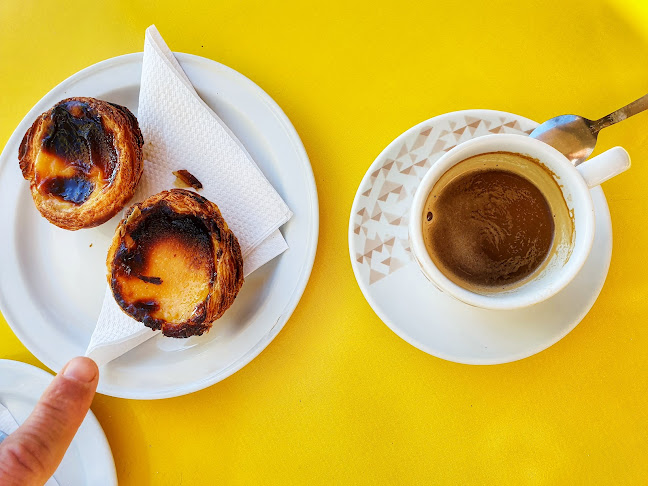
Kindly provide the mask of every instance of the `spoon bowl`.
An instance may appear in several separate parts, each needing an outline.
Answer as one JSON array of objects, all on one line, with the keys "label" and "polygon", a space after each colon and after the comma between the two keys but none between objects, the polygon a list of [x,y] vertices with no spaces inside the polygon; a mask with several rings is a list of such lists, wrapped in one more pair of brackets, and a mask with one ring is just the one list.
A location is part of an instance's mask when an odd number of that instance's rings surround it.
[{"label": "spoon bowl", "polygon": [[569,159],[574,165],[578,165],[586,160],[594,150],[596,144],[599,131],[606,127],[614,124],[638,113],[648,109],[648,94],[598,120],[592,120],[576,115],[563,115],[555,117],[543,123],[530,133],[530,137],[538,139],[554,147]]},{"label": "spoon bowl", "polygon": [[529,136],[540,140],[554,147],[566,156],[574,165],[578,165],[588,158],[594,150],[597,140],[598,131],[593,130],[594,121],[575,115],[562,115],[553,118],[539,125]]}]

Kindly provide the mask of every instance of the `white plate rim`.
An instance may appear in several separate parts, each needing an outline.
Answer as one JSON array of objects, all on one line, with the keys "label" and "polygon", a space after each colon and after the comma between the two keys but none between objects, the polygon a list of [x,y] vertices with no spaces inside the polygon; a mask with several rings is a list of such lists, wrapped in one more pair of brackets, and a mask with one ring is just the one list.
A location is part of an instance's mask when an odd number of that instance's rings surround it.
[{"label": "white plate rim", "polygon": [[[162,399],[185,395],[198,391],[222,381],[247,365],[267,347],[283,328],[298,304],[304,292],[312,271],[317,248],[319,232],[319,209],[317,188],[310,161],[299,135],[287,116],[279,106],[261,87],[239,72],[214,60],[193,54],[173,52],[181,64],[183,60],[211,64],[226,72],[257,93],[259,98],[267,105],[290,139],[294,149],[302,160],[308,185],[309,201],[308,241],[306,243],[306,257],[299,278],[293,288],[293,292],[280,316],[265,336],[249,349],[249,351],[229,366],[212,375],[166,392],[141,394],[137,391],[124,390],[117,387],[100,384],[98,393],[120,398],[141,399]],[[3,161],[10,158],[5,153],[9,147],[19,142],[35,117],[50,107],[45,99],[54,91],[63,90],[68,86],[90,75],[94,75],[104,69],[132,62],[142,63],[143,52],[136,52],[110,58],[91,65],[70,76],[47,92],[23,118],[8,140],[0,156],[0,178],[5,167]],[[32,351],[37,347],[19,327],[12,324],[8,307],[0,292],[0,311],[17,337],[37,359],[54,371],[55,365],[48,359],[43,359]]]},{"label": "white plate rim", "polygon": [[[444,113],[430,118],[415,125],[403,132],[394,139],[383,149],[366,170],[360,182],[352,203],[349,215],[348,240],[348,246],[349,256],[355,279],[365,299],[373,311],[384,324],[401,339],[416,348],[432,356],[448,361],[456,363],[476,366],[505,364],[521,360],[542,352],[560,341],[578,325],[591,309],[601,292],[610,267],[611,257],[606,260],[601,284],[596,292],[592,293],[588,302],[583,307],[584,311],[576,318],[570,326],[565,326],[562,333],[557,333],[553,341],[547,345],[541,344],[529,352],[525,351],[517,354],[511,354],[507,359],[488,359],[484,358],[462,359],[439,350],[410,336],[406,331],[392,321],[375,300],[360,275],[354,260],[352,251],[354,247],[353,238],[353,223],[354,212],[360,196],[360,190],[376,167],[391,150],[414,132],[418,132],[423,126],[460,115],[480,117],[496,115],[508,117],[512,116],[535,125],[539,123],[523,116],[499,110],[483,109],[468,109]],[[613,244],[611,225],[611,217],[608,205],[601,186],[590,189],[593,194],[602,195],[600,206],[601,214],[609,224],[611,230],[603,235],[608,237],[606,243],[611,249]]]},{"label": "white plate rim", "polygon": [[[93,410],[89,410],[79,430],[83,429],[88,433],[93,435],[94,439],[91,444],[84,444],[84,447],[78,447],[81,452],[87,452],[86,447],[97,450],[98,454],[106,459],[105,469],[111,476],[106,478],[106,484],[117,485],[117,475],[114,460],[111,449],[105,434],[98,420],[92,411]],[[25,381],[29,380],[32,385],[38,387],[42,384],[43,391],[54,378],[51,374],[39,368],[20,361],[5,359],[0,359],[0,374],[4,372],[9,373],[21,374],[25,376]],[[34,397],[30,397],[37,401],[41,395]],[[78,440],[76,435],[73,441]]]}]

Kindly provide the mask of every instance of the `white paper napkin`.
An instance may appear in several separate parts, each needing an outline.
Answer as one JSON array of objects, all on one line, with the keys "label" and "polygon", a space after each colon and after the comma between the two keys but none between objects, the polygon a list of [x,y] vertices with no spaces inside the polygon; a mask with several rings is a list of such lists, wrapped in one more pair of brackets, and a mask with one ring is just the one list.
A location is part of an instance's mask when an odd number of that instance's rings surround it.
[{"label": "white paper napkin", "polygon": [[[173,188],[175,177],[171,172],[185,168],[200,180],[204,188],[198,192],[219,206],[220,211],[240,243],[246,276],[288,248],[278,228],[290,219],[292,212],[264,176],[240,142],[217,115],[200,99],[188,78],[154,26],[146,30],[139,103],[138,120],[144,139],[144,170],[142,178],[132,202],[138,202],[161,191]],[[158,334],[123,313],[107,286],[103,307],[86,353],[101,366]]]},{"label": "white paper napkin", "polygon": [[[0,405],[0,431],[1,431],[8,435],[14,432],[18,429],[19,425],[10,412],[1,402]],[[53,475],[45,484],[45,486],[59,486],[58,482]]]}]

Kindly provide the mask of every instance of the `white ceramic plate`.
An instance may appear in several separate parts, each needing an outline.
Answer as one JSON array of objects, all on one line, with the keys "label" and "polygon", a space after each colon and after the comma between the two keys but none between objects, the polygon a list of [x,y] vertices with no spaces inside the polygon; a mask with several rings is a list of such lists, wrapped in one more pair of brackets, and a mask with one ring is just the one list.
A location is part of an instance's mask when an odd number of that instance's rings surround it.
[{"label": "white ceramic plate", "polygon": [[[304,148],[290,121],[272,99],[249,79],[227,67],[205,58],[186,54],[175,54],[201,97],[229,126],[294,213],[293,218],[281,229],[290,249],[248,277],[234,304],[206,335],[187,339],[154,338],[102,368],[98,392],[125,398],[156,399],[182,395],[210,386],[237,371],[259,354],[281,330],[299,301],[312,269],[318,238],[318,201],[312,170]],[[11,137],[0,159],[0,309],[22,343],[51,370],[59,370],[72,357],[84,354],[100,310],[105,289],[105,255],[117,222],[116,218],[98,228],[69,232],[49,224],[35,209],[28,187],[19,170],[17,152],[22,136],[36,117],[62,99],[72,96],[90,96],[125,105],[137,114],[142,52],[109,59],[89,67],[72,76],[48,93],[27,115]]]},{"label": "white ceramic plate", "polygon": [[409,211],[415,191],[423,176],[438,158],[457,144],[469,139],[492,133],[529,134],[538,123],[513,114],[488,110],[468,110],[438,116],[413,127],[394,140],[375,160],[361,182],[352,207],[349,230],[350,255],[355,276],[365,297],[378,316],[399,336],[412,345],[432,355],[451,361],[469,364],[496,364],[518,360],[540,352],[560,340],[580,322],[593,305],[604,283],[610,265],[612,246],[612,231],[609,210],[602,190],[599,186],[591,190],[596,216],[596,231],[592,251],[580,273],[563,291],[546,301],[524,309],[501,311],[479,309],[463,303],[440,291],[424,277],[410,252],[407,227]]},{"label": "white ceramic plate", "polygon": [[[58,483],[63,486],[74,485],[117,485],[117,478],[112,454],[103,430],[93,413],[89,411],[65,455],[55,474]],[[52,375],[36,367],[20,362],[8,360],[0,360],[0,403],[6,407],[14,418],[19,424],[24,422],[33,409],[41,395],[52,380]]]}]

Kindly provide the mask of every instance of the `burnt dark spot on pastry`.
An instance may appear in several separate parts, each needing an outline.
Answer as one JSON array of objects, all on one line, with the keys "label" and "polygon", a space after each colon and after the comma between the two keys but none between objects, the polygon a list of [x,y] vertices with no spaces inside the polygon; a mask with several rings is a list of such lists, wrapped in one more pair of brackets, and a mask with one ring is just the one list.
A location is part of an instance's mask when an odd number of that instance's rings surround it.
[{"label": "burnt dark spot on pastry", "polygon": [[55,105],[46,123],[46,132],[41,143],[43,150],[63,161],[69,166],[73,167],[78,177],[90,174],[94,167],[99,169],[104,180],[111,182],[116,171],[118,157],[116,152],[112,133],[105,129],[100,116],[86,103],[75,100],[69,100]]},{"label": "burnt dark spot on pastry", "polygon": [[129,315],[141,322],[153,330],[160,330],[164,321],[152,317],[150,314],[160,309],[159,303],[154,300],[137,301],[133,302],[127,302],[123,297],[120,282],[113,276],[111,279],[111,286],[115,300],[120,307]]},{"label": "burnt dark spot on pastry", "polygon": [[128,307],[128,312],[146,326],[154,330],[160,330],[165,321],[152,317],[150,314],[158,310],[160,306],[156,301],[140,301],[132,303]]},{"label": "burnt dark spot on pastry", "polygon": [[162,324],[161,329],[163,334],[168,337],[179,338],[188,338],[194,336],[200,336],[210,329],[211,325],[209,324],[189,322],[182,326],[178,326]]},{"label": "burnt dark spot on pastry", "polygon": [[163,320],[154,318],[149,315],[143,315],[141,319],[138,319],[147,327],[148,327],[153,330],[161,330],[164,323],[164,321]]},{"label": "burnt dark spot on pastry", "polygon": [[211,225],[211,229],[214,237],[219,243],[221,240],[221,233],[220,228],[217,222],[212,220]]},{"label": "burnt dark spot on pastry", "polygon": [[147,274],[149,257],[157,245],[172,238],[175,243],[184,247],[194,255],[194,261],[197,266],[207,264],[214,268],[213,247],[211,239],[203,221],[195,216],[175,213],[167,204],[158,204],[149,208],[142,210],[140,217],[129,231],[129,235],[133,243],[130,247],[125,242],[121,243],[115,255],[114,263],[117,274],[136,275],[140,278]]},{"label": "burnt dark spot on pastry", "polygon": [[55,196],[63,200],[79,205],[84,203],[91,195],[95,188],[94,183],[81,176],[67,178],[58,176],[47,179],[41,182],[40,187],[45,193]]},{"label": "burnt dark spot on pastry", "polygon": [[127,245],[126,242],[122,242],[117,251],[115,257],[115,265],[117,265],[123,274],[130,276],[134,268],[136,275],[138,270],[142,270],[145,263],[145,256],[142,251],[130,251],[133,249]]},{"label": "burnt dark spot on pastry", "polygon": [[[140,321],[153,330],[161,330],[164,335],[168,337],[181,338],[187,338],[193,336],[199,336],[210,329],[211,323],[205,323],[207,312],[207,306],[209,301],[209,297],[204,301],[197,305],[193,314],[189,320],[180,326],[173,323],[168,323],[163,320],[154,318],[147,314],[142,314],[140,311],[141,308],[134,308],[133,306],[129,309],[134,317],[137,315],[141,316]],[[155,308],[148,312],[155,312]]]},{"label": "burnt dark spot on pastry", "polygon": [[163,280],[159,277],[140,275],[136,275],[138,276],[136,277],[145,282],[157,285],[161,285]]},{"label": "burnt dark spot on pastry", "polygon": [[196,193],[191,191],[181,190],[182,191],[197,202],[203,205],[207,204],[209,201],[202,196]]},{"label": "burnt dark spot on pastry", "polygon": [[144,311],[150,313],[157,311],[160,307],[159,303],[153,300],[146,301],[136,301],[130,305],[136,309]]}]

